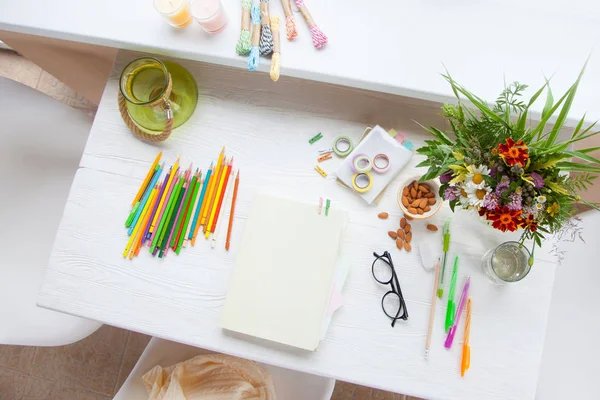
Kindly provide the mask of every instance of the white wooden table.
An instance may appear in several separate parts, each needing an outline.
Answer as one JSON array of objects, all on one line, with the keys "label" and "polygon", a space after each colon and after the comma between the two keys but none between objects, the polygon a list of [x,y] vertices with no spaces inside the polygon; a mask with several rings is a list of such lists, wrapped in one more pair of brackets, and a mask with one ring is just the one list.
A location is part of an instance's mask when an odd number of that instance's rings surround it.
[{"label": "white wooden table", "polygon": [[[471,368],[464,379],[459,374],[462,327],[452,351],[443,349],[445,301],[437,307],[432,353],[428,361],[423,358],[433,275],[422,270],[417,250],[409,254],[397,251],[386,231],[397,228],[400,214],[395,198],[399,182],[413,171],[419,157],[415,157],[386,193],[380,205],[370,208],[352,193],[314,171],[317,148],[324,147],[341,133],[357,139],[368,124],[404,131],[418,147],[426,137],[412,120],[441,125],[435,106],[399,97],[283,77],[279,83],[273,85],[266,74],[256,74],[197,62],[181,61],[195,76],[200,86],[199,105],[193,117],[164,144],[156,147],[136,140],[127,130],[118,113],[116,100],[120,70],[137,54],[121,51],[108,83],[67,203],[38,302],[41,306],[179,342],[310,373],[420,397],[438,399],[534,399],[555,270],[552,256],[539,250],[535,267],[523,282],[494,288],[480,272],[480,260],[485,251],[509,239],[465,215],[454,217],[452,251],[461,253],[460,282],[468,275],[472,276],[473,317],[471,338],[472,354]],[[350,222],[341,247],[340,260],[351,268],[344,292],[346,303],[335,315],[326,337],[316,352],[307,352],[223,331],[219,326],[219,318],[253,194],[261,189],[314,202],[323,195],[350,211]],[[216,250],[200,238],[195,246],[161,260],[144,253],[132,261],[121,258],[127,238],[123,223],[129,211],[128,205],[160,148],[166,160],[173,161],[181,153],[183,166],[192,161],[205,169],[224,144],[242,173],[231,250],[226,253],[221,242]],[[393,255],[410,317],[393,328],[381,310],[380,299],[387,289],[376,283],[371,274],[372,252],[389,250]],[[435,236],[418,221],[414,226],[414,246]],[[307,140],[320,130],[325,137],[312,147]],[[340,159],[324,162],[323,168],[332,174]],[[440,225],[450,211],[445,208],[431,221]],[[385,221],[376,218],[379,211],[388,211],[392,217]]]}]

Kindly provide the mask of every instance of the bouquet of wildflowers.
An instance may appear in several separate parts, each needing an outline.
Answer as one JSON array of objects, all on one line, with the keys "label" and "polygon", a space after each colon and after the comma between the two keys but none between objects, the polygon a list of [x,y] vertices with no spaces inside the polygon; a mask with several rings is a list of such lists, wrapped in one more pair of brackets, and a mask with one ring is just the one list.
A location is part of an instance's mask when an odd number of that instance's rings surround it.
[{"label": "bouquet of wildflowers", "polygon": [[[560,136],[583,72],[561,98],[555,101],[548,82],[525,103],[521,95],[527,87],[516,82],[506,87],[492,106],[468,91],[447,74],[443,77],[449,82],[458,100],[458,105],[444,105],[442,111],[451,128],[445,132],[434,127],[425,128],[435,139],[425,141],[426,145],[416,151],[428,158],[418,165],[429,168],[422,181],[439,177],[441,182],[440,196],[449,201],[452,211],[457,207],[474,210],[495,228],[504,232],[522,230],[521,243],[533,239],[531,263],[536,245],[541,246],[545,234],[556,233],[570,219],[574,203],[583,202],[597,209],[597,205],[584,202],[579,196],[600,173],[600,160],[590,155],[600,147],[573,150],[573,144],[600,133],[593,130],[595,123],[584,128],[584,116],[567,139]],[[528,110],[545,90],[547,94],[541,120],[535,127],[528,124]],[[461,94],[475,107],[471,108],[462,102]],[[553,126],[547,123],[553,116],[557,119]]]}]

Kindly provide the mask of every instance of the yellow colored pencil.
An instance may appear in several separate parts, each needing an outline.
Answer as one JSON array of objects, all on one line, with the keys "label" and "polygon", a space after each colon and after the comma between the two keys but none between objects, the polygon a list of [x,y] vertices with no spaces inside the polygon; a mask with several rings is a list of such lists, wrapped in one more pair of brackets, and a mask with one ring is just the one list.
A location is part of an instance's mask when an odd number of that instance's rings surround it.
[{"label": "yellow colored pencil", "polygon": [[134,255],[139,254],[139,249],[141,246],[141,241],[144,234],[144,227],[147,226],[148,221],[152,213],[153,206],[157,199],[159,190],[160,189],[159,185],[155,185],[152,191],[148,200],[149,206],[144,214],[141,219],[143,220],[141,227],[139,228],[129,253],[129,259],[132,259]]},{"label": "yellow colored pencil", "polygon": [[209,186],[207,194],[207,200],[208,198],[207,207],[203,211],[201,220],[199,225],[205,225],[209,210],[210,205],[212,204],[211,200],[216,189],[220,175],[219,175],[222,168],[223,161],[224,155],[224,147],[223,147],[219,156],[215,170],[218,173],[214,176],[218,179],[212,180],[209,182]]},{"label": "yellow colored pencil", "polygon": [[208,221],[212,212],[213,206],[216,200],[216,196],[219,184],[221,181],[222,176],[226,168],[226,164],[227,162],[226,157],[217,172],[214,189],[210,198],[206,212],[207,214],[204,226],[203,227],[203,233],[205,233],[208,227]]},{"label": "yellow colored pencil", "polygon": [[157,223],[158,219],[160,213],[166,200],[168,190],[166,190],[170,187],[172,180],[173,180],[179,166],[180,157],[179,156],[171,169],[171,173],[168,181],[166,185],[159,203],[158,207],[151,224],[149,231],[149,233],[153,233]]},{"label": "yellow colored pencil", "polygon": [[151,179],[156,166],[158,163],[162,155],[162,151],[161,153],[160,151],[150,168],[144,181],[132,202],[132,207],[136,205],[135,204],[141,197],[144,192],[144,190],[147,186],[149,184],[150,180]]},{"label": "yellow colored pencil", "polygon": [[225,179],[228,174],[229,170],[229,165],[226,161],[223,166],[223,170],[217,191],[216,190],[215,200],[213,203],[212,208],[210,212],[210,217],[206,226],[205,237],[207,240],[209,237],[211,232],[211,228],[215,217],[220,196],[223,190]]},{"label": "yellow colored pencil", "polygon": [[143,216],[145,216],[150,206],[151,201],[146,201],[146,203],[142,212],[142,213],[135,226],[131,236],[125,249],[123,255],[123,257],[127,257],[128,254],[131,248],[134,241],[138,234],[142,229],[141,228],[143,220]]}]

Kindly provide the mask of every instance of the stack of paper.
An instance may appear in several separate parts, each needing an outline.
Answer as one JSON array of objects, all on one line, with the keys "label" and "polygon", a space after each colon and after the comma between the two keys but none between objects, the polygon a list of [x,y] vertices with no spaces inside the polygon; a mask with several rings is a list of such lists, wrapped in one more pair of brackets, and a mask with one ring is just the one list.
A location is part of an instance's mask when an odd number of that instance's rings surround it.
[{"label": "stack of paper", "polygon": [[222,315],[221,326],[226,329],[312,351],[316,349],[328,325],[331,312],[340,305],[340,290],[342,282],[335,282],[336,278],[346,276],[335,264],[342,235],[347,223],[347,212],[331,206],[328,216],[318,212],[317,202],[311,204],[262,194],[255,197],[245,229],[240,250],[231,279]]}]

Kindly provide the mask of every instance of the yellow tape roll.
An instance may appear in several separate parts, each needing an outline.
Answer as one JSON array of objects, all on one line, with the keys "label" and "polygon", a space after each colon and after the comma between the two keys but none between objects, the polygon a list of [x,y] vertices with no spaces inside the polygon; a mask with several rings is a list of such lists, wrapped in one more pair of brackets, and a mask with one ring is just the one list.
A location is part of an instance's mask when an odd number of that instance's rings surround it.
[{"label": "yellow tape roll", "polygon": [[372,187],[372,178],[369,172],[365,173],[357,173],[353,175],[352,183],[354,190],[360,193],[364,193],[369,191]]}]

